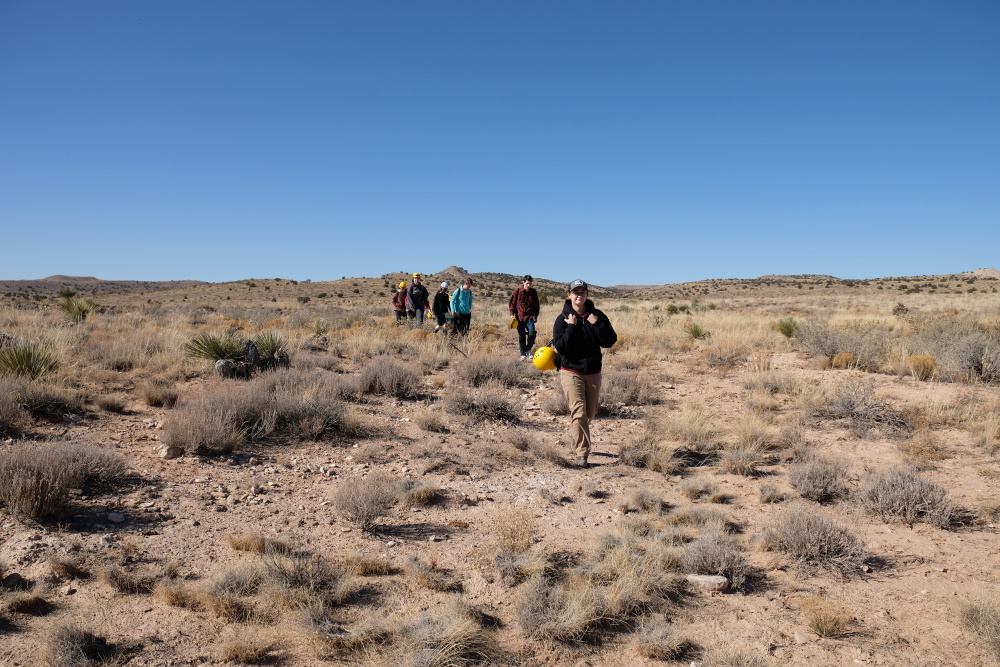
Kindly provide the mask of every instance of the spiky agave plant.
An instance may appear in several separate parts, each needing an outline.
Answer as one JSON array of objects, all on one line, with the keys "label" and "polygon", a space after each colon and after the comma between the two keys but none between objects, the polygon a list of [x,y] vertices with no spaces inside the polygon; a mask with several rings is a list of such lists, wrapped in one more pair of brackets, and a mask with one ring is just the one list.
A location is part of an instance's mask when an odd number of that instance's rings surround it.
[{"label": "spiky agave plant", "polygon": [[213,332],[204,332],[184,345],[184,350],[188,356],[215,361],[221,360],[236,361],[243,357],[243,344],[239,338],[228,332],[220,334]]},{"label": "spiky agave plant", "polygon": [[35,379],[52,372],[58,368],[58,362],[49,346],[39,342],[15,339],[0,348],[0,371],[7,374]]},{"label": "spiky agave plant", "polygon": [[257,347],[262,359],[273,359],[286,348],[286,340],[283,334],[274,330],[260,333],[252,338],[253,343]]},{"label": "spiky agave plant", "polygon": [[89,299],[72,297],[66,297],[59,304],[59,308],[65,313],[70,321],[75,324],[81,322],[89,315],[99,311],[100,306]]}]

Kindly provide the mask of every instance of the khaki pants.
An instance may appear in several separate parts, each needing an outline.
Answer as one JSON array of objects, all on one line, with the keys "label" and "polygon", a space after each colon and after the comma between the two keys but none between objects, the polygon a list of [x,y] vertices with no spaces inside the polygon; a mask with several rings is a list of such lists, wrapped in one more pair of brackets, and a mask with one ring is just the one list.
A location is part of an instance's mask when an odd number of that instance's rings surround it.
[{"label": "khaki pants", "polygon": [[568,404],[571,419],[570,432],[570,440],[577,457],[587,457],[591,448],[591,440],[589,428],[590,421],[597,415],[601,382],[601,373],[583,375],[562,369],[559,372],[561,385]]}]

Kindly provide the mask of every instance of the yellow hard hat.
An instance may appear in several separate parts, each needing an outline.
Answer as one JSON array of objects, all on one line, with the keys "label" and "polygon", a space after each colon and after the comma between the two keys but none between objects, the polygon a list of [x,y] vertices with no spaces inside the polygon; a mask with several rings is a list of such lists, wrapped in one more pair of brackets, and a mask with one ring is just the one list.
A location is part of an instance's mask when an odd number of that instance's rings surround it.
[{"label": "yellow hard hat", "polygon": [[418,272],[416,272],[411,275],[414,277],[421,277],[421,274]]},{"label": "yellow hard hat", "polygon": [[406,288],[407,285],[405,281],[401,281],[398,286],[400,288]]},{"label": "yellow hard hat", "polygon": [[533,363],[537,369],[544,371],[556,369],[556,352],[552,347],[544,346],[537,349],[533,356]]}]

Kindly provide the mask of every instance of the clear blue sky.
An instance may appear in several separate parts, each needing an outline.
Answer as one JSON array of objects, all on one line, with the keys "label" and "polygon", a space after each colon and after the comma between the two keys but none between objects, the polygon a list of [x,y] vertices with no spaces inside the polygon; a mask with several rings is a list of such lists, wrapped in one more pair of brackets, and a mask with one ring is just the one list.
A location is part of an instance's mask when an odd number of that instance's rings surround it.
[{"label": "clear blue sky", "polygon": [[569,2],[498,0],[88,1],[5,0],[0,15],[0,279],[29,279],[61,274],[117,279],[225,281],[252,277],[324,280],[406,271],[434,272],[450,266],[604,284],[655,284],[779,273],[824,273],[847,278],[949,273],[1000,265],[1000,1],[785,0]]}]

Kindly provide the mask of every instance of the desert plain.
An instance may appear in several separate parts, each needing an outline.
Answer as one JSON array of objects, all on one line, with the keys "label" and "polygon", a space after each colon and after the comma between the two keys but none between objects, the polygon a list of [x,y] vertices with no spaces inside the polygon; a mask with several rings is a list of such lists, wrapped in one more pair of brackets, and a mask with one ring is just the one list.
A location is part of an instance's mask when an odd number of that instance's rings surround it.
[{"label": "desert plain", "polygon": [[[495,665],[619,667],[635,665],[993,665],[1000,657],[1000,498],[1000,279],[998,270],[979,269],[948,275],[846,279],[814,275],[711,280],[659,286],[593,286],[590,298],[609,315],[620,340],[604,357],[602,398],[590,468],[575,468],[566,441],[568,418],[556,376],[520,359],[506,304],[519,276],[477,272],[471,334],[457,339],[424,326],[395,326],[389,297],[404,273],[316,282],[260,277],[228,283],[111,281],[65,276],[0,284],[0,665]],[[565,283],[541,278],[540,346],[563,306]],[[243,362],[248,339],[267,362],[239,377],[219,377],[216,361]],[[429,288],[470,275],[452,267],[424,277]]]}]

